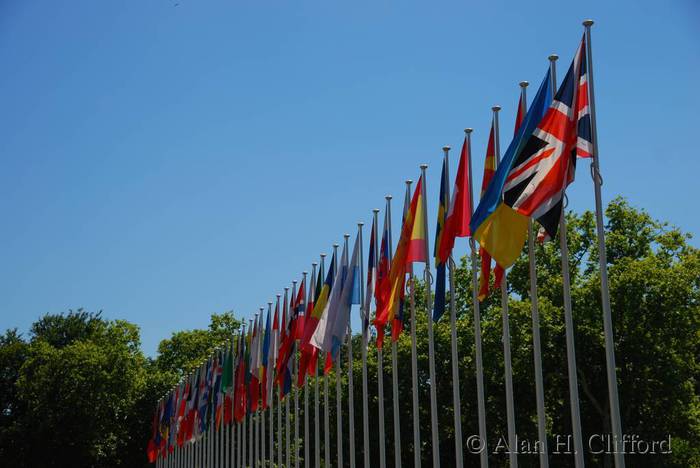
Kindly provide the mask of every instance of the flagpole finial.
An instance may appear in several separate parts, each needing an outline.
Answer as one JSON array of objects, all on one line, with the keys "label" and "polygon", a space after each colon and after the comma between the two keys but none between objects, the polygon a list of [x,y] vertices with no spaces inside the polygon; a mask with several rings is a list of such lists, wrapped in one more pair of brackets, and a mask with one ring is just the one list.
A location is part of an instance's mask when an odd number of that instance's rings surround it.
[{"label": "flagpole finial", "polygon": [[277,293],[279,294],[276,294],[276,297],[279,298],[281,297],[281,294]]},{"label": "flagpole finial", "polygon": [[346,234],[343,235],[344,238],[347,239],[351,236],[350,235],[346,233]]},{"label": "flagpole finial", "polygon": [[446,145],[442,147],[442,149],[445,153],[450,152],[448,151],[452,148],[448,145]]},{"label": "flagpole finial", "polygon": [[312,262],[312,267],[314,267],[318,265],[318,263],[316,262]]},{"label": "flagpole finial", "polygon": [[303,271],[302,273],[305,277],[308,273],[307,271]]},{"label": "flagpole finial", "polygon": [[297,281],[295,280],[292,281],[293,285],[296,285]]},{"label": "flagpole finial", "polygon": [[558,60],[559,56],[556,54],[552,54],[548,56],[548,59],[552,62]]},{"label": "flagpole finial", "polygon": [[324,258],[328,255],[325,253],[321,253],[320,256],[322,258]]},{"label": "flagpole finial", "polygon": [[501,106],[497,105],[496,105],[492,107],[492,111],[497,112],[501,110]]},{"label": "flagpole finial", "polygon": [[338,243],[334,243],[333,246],[335,248],[339,247],[339,244]]},{"label": "flagpole finial", "polygon": [[359,222],[356,224],[360,227],[361,227],[365,224],[363,222]]},{"label": "flagpole finial", "polygon": [[385,198],[387,200],[391,200],[393,198],[392,195],[386,195]]},{"label": "flagpole finial", "polygon": [[287,291],[289,290],[289,287],[286,287],[284,288],[286,292]]},{"label": "flagpole finial", "polygon": [[268,305],[271,306],[272,305],[272,301],[268,301]]},{"label": "flagpole finial", "polygon": [[423,170],[428,168],[428,165],[426,164],[421,164],[419,167]]},{"label": "flagpole finial", "polygon": [[521,88],[526,88],[529,84],[529,82],[527,81],[521,81],[519,84]]},{"label": "flagpole finial", "polygon": [[376,208],[372,210],[374,214],[375,213],[378,213],[380,210]]},{"label": "flagpole finial", "polygon": [[466,135],[467,133],[467,135],[473,132],[473,128],[465,128],[464,131]]},{"label": "flagpole finial", "polygon": [[590,19],[585,19],[582,23],[585,27],[589,27],[593,25],[594,24],[594,20]]}]

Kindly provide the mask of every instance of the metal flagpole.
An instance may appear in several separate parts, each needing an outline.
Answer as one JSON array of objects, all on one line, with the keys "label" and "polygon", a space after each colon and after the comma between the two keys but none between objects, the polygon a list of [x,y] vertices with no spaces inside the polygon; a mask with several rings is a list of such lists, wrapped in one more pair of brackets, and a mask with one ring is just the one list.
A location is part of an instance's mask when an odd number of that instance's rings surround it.
[{"label": "metal flagpole", "polygon": [[[579,468],[584,466],[583,449],[579,404],[575,350],[575,344],[571,297],[568,252],[567,229],[565,217],[565,199],[563,197],[559,229],[560,237],[561,262],[563,281],[563,294],[567,359],[571,414],[574,443],[574,454],[575,466]],[[559,57],[555,54],[549,55],[552,92],[553,97],[557,92],[556,71],[556,61]]]},{"label": "metal flagpole", "polygon": [[[456,312],[455,301],[456,289],[455,282],[456,266],[451,253],[448,259],[450,294],[450,300],[449,304],[450,310],[451,342],[451,355],[453,402],[454,429],[455,431],[455,451],[456,467],[461,468],[463,464],[462,433],[461,416],[461,403],[459,387],[460,385],[459,377],[456,320]],[[444,209],[448,214],[450,201],[449,153],[450,147],[445,145],[442,149],[444,153],[445,181],[444,180],[446,205]],[[429,312],[428,320],[432,319]]]},{"label": "metal flagpole", "polygon": [[[515,416],[511,352],[510,339],[508,296],[506,274],[505,270],[500,286],[501,292],[502,322],[502,339],[504,355],[505,378],[506,392],[506,404],[509,456],[510,466],[513,468],[517,467],[518,462],[517,457],[517,438],[515,426]],[[494,145],[496,164],[500,163],[500,143],[498,111],[502,110],[500,106],[495,106],[491,108],[493,112]]]},{"label": "metal flagpole", "polygon": [[244,464],[243,459],[243,439],[242,437],[243,427],[241,422],[237,422],[236,425],[236,431],[235,429],[236,435],[236,462],[237,468],[242,468]]},{"label": "metal flagpole", "polygon": [[[362,327],[362,346],[361,350],[362,368],[362,397],[363,419],[363,467],[366,468],[370,467],[369,450],[368,393],[367,374],[367,360],[368,330],[365,326],[365,321],[369,319],[369,305],[365,300],[365,285],[364,266],[362,221],[358,225],[359,246],[360,250],[359,255],[359,266],[361,309]],[[372,228],[376,246],[376,214]]]},{"label": "metal flagpole", "polygon": [[[304,464],[305,468],[310,468],[310,439],[309,416],[309,396],[308,373],[305,368],[304,373],[304,383],[303,387],[304,393],[304,438],[303,442],[304,448]],[[311,282],[308,288],[308,293],[306,302],[305,323],[308,319],[310,314],[309,305],[313,300],[315,284],[316,284],[316,269],[317,263],[313,261],[312,266]]]},{"label": "metal flagpole", "polygon": [[[420,468],[422,463],[421,454],[421,446],[419,412],[418,378],[417,367],[417,338],[416,334],[417,326],[417,322],[415,312],[415,288],[412,262],[409,267],[409,282],[408,286],[410,315],[411,319],[411,361],[412,383],[412,407],[413,417],[414,467]],[[407,196],[410,198],[412,179],[405,180]]]},{"label": "metal flagpole", "polygon": [[[261,433],[260,440],[261,450],[260,455],[261,465],[265,467],[266,453],[266,433],[265,408],[261,406],[260,415]],[[268,386],[267,378],[262,378],[266,385],[264,389],[262,390],[265,394],[266,398],[265,397],[266,402],[270,400],[270,396],[268,390],[269,384]],[[272,303],[268,302],[268,312],[267,316],[270,317],[271,311],[271,304]],[[268,371],[266,366],[263,371],[266,375]],[[262,307],[261,309],[261,317],[262,315]],[[268,359],[268,366],[270,364]],[[261,351],[262,349],[262,343],[261,345]],[[262,355],[261,357],[261,363],[262,361]],[[272,428],[270,426],[270,431]]]},{"label": "metal flagpole", "polygon": [[[299,445],[300,441],[299,436],[299,388],[297,384],[298,376],[298,355],[296,351],[297,345],[296,336],[292,342],[293,375],[292,382],[292,387],[294,394],[294,462],[295,468],[299,468]],[[308,272],[304,271],[303,273],[303,280],[302,285],[307,286],[306,279]],[[297,314],[297,320],[299,319]],[[299,324],[295,324],[296,327]]]},{"label": "metal flagpole", "polygon": [[[348,406],[349,412],[348,416],[349,424],[349,457],[350,467],[355,468],[356,464],[355,455],[355,433],[354,390],[353,354],[352,332],[351,321],[349,318],[348,323],[347,335],[348,357]],[[358,235],[359,237],[362,223],[358,223]],[[349,271],[353,271],[356,265],[349,266]],[[360,276],[359,282],[362,284],[363,280]],[[360,305],[362,302],[362,297],[360,294]]]},{"label": "metal flagpole", "polygon": [[[324,375],[323,379],[324,387],[324,466],[329,467],[331,466],[330,455],[330,411],[329,399],[328,376],[325,372],[325,364],[324,367]],[[333,264],[336,270],[338,261],[337,256],[337,251],[339,244],[333,244],[333,249],[334,253],[332,257],[336,260]],[[335,282],[334,281],[334,287],[339,287]],[[327,353],[324,353],[324,358],[327,358]],[[333,275],[335,277],[335,269]]]},{"label": "metal flagpole", "polygon": [[[266,372],[269,376],[267,380],[267,399],[269,403],[269,428],[268,441],[270,466],[274,466],[274,452],[275,454],[274,440],[274,373],[273,369],[275,364],[274,357],[275,348],[273,340],[274,340],[274,333],[272,329],[270,331],[270,337],[269,350],[271,351],[268,355],[268,368]],[[272,315],[272,304],[271,300],[268,304],[268,312],[271,317]]]},{"label": "metal flagpole", "polygon": [[427,326],[428,330],[430,391],[431,421],[432,443],[432,450],[433,468],[440,468],[438,423],[437,412],[436,381],[433,325],[431,317],[432,305],[432,295],[431,291],[432,277],[430,270],[430,258],[426,255],[430,250],[429,248],[426,189],[427,184],[426,175],[427,164],[420,165],[422,177],[422,197],[424,225],[426,257],[424,274],[425,276],[426,298],[426,308],[428,315]]},{"label": "metal flagpole", "polygon": [[[285,439],[286,461],[287,468],[291,468],[291,457],[292,453],[291,444],[291,412],[289,399],[290,395],[288,393],[285,397],[285,409],[286,413],[285,428]],[[291,300],[294,301],[296,290],[296,280],[294,280],[291,296]],[[293,313],[291,309],[288,309],[287,324],[288,324]],[[285,303],[288,304],[288,300],[286,296],[286,290],[285,292]]]},{"label": "metal flagpole", "polygon": [[[321,468],[320,447],[320,428],[319,405],[320,402],[319,397],[319,386],[320,382],[318,374],[318,350],[316,350],[317,356],[314,377],[314,450],[315,468]],[[325,258],[326,254],[320,254],[320,263],[319,274],[322,279],[325,279]],[[328,427],[323,427],[326,432]]]},{"label": "metal flagpole", "polygon": [[[394,340],[392,330],[391,349],[392,375],[392,394],[393,416],[394,438],[394,463],[396,468],[400,468],[401,464],[401,438],[400,417],[398,407],[398,380],[397,357],[397,344]],[[387,196],[387,219],[389,220],[388,229],[388,236],[389,254],[388,259],[390,265],[392,260],[392,249],[393,243],[392,234],[391,211],[391,196]]]},{"label": "metal flagpole", "polygon": [[[383,346],[377,346],[377,370],[378,392],[379,434],[379,444],[380,468],[386,468],[386,450],[385,446],[386,442],[385,429],[384,393],[383,355]],[[390,220],[387,212],[385,210],[385,227]],[[392,197],[388,195],[386,196],[387,206],[388,206]],[[391,253],[391,246],[389,245],[388,249]],[[382,343],[384,338],[382,336]]]},{"label": "metal flagpole", "polygon": [[[261,444],[262,440],[261,433],[261,426],[262,412],[261,403],[258,401],[258,410],[256,411],[255,418],[256,423],[255,428],[255,464],[257,466],[262,458],[261,449]],[[263,337],[262,324],[262,320],[264,312],[264,308],[260,307],[258,323],[257,356],[258,363],[262,362],[261,356],[262,348],[262,342],[261,338]],[[256,376],[260,378],[259,368],[256,371],[258,375]],[[258,385],[260,385],[260,379]]]},{"label": "metal flagpole", "polygon": [[[588,19],[582,22],[585,28],[588,92],[588,99],[591,123],[593,150],[591,161],[591,171],[594,184],[596,215],[596,225],[598,241],[599,265],[601,277],[601,297],[605,340],[606,366],[611,423],[613,435],[618,442],[623,440],[621,417],[617,384],[613,329],[611,312],[607,265],[607,254],[606,250],[601,188],[602,180],[600,173],[594,90],[591,36],[591,27],[595,21]],[[621,450],[615,450],[614,459],[616,468],[624,468],[625,464],[624,455]]]},{"label": "metal flagpole", "polygon": [[[535,378],[536,401],[537,411],[540,468],[548,468],[548,454],[545,416],[544,397],[544,391],[540,334],[537,279],[536,272],[535,241],[532,218],[528,218],[528,250],[530,285],[532,332]],[[523,109],[527,109],[526,89],[529,83],[526,80],[519,83],[521,90],[520,104]]]},{"label": "metal flagpole", "polygon": [[[342,368],[341,363],[341,358],[342,354],[339,349],[337,354],[337,358],[335,362],[336,404],[336,418],[337,452],[338,468],[343,467],[343,445],[342,432],[343,428],[342,413],[342,400],[341,377]],[[348,250],[348,241],[349,235],[344,233],[344,249],[347,256]],[[337,262],[335,267],[337,273]]]},{"label": "metal flagpole", "polygon": [[[278,465],[282,466],[282,409],[281,394],[279,386],[277,386],[277,396],[278,400],[277,411],[277,455],[276,459]],[[276,351],[275,361],[279,360],[279,328],[277,334],[275,338]],[[276,294],[277,301],[276,310],[279,311],[280,300],[281,294]],[[281,323],[281,319],[278,323]]]}]

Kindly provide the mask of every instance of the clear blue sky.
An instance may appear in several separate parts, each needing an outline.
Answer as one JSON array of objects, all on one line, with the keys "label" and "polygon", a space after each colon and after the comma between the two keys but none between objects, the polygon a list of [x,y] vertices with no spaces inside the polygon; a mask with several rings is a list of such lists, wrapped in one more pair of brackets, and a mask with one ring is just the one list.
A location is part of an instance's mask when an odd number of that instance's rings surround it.
[{"label": "clear blue sky", "polygon": [[[695,1],[513,2],[282,2],[178,0],[86,1],[60,2],[27,0],[0,2],[0,223],[0,329],[16,327],[23,331],[41,314],[82,307],[141,325],[144,351],[153,354],[159,341],[175,330],[206,326],[210,313],[232,309],[246,317],[275,296],[346,232],[354,233],[357,221],[371,222],[371,208],[382,207],[385,193],[401,199],[406,178],[418,179],[419,163],[429,162],[429,217],[432,231],[441,147],[449,143],[458,152],[465,127],[474,127],[474,172],[480,177],[492,104],[502,104],[503,148],[511,134],[519,80],[540,83],[550,53],[559,53],[561,79],[582,34],[581,19],[594,17],[593,44],[604,199],[624,194],[633,203],[695,235],[700,234],[697,131],[700,102],[700,7]],[[573,209],[594,208],[587,163],[582,163],[569,195]],[[466,242],[459,242],[458,253],[466,252]]]}]

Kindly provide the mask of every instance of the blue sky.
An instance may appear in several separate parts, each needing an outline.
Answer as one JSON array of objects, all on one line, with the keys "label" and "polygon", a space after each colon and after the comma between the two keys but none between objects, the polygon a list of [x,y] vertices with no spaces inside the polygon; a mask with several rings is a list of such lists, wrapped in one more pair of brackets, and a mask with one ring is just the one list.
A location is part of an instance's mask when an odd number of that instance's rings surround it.
[{"label": "blue sky", "polygon": [[[382,208],[386,193],[402,199],[405,178],[418,179],[420,163],[428,163],[429,221],[432,229],[442,145],[453,145],[452,176],[465,127],[474,127],[474,171],[479,184],[492,105],[502,105],[502,148],[509,143],[520,80],[538,84],[545,72],[549,53],[559,53],[559,78],[565,73],[582,34],[581,19],[593,17],[594,66],[604,200],[618,195],[695,235],[700,233],[697,137],[700,72],[700,6],[689,0],[664,3],[646,1],[588,2],[286,2],[159,0],[53,2],[28,0],[0,3],[0,159],[0,329],[17,327],[24,332],[39,315],[82,307],[141,326],[144,352],[154,354],[158,341],[176,330],[206,326],[210,313],[231,309],[247,317],[271,299],[347,232],[354,233],[357,221],[371,222],[371,208]],[[593,209],[593,195],[587,163],[583,163],[568,194],[574,210]],[[465,240],[457,245],[459,255],[467,251]]]}]

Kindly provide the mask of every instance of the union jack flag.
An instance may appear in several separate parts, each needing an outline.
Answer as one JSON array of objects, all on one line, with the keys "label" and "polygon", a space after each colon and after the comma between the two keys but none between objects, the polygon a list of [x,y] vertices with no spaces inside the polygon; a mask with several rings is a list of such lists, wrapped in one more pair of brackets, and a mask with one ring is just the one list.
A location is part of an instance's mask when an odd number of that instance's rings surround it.
[{"label": "union jack flag", "polygon": [[561,86],[544,117],[525,145],[521,153],[517,156],[507,177],[504,189],[504,202],[522,214],[537,219],[551,238],[555,237],[561,214],[562,204],[566,187],[573,182],[577,157],[591,157],[592,147],[590,116],[588,102],[588,90],[584,36]]}]

